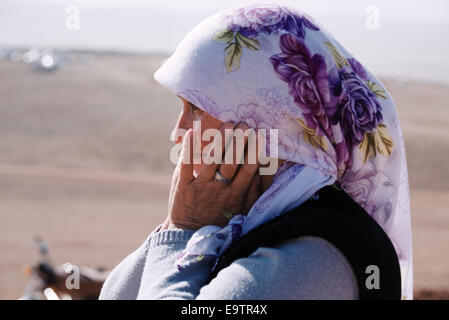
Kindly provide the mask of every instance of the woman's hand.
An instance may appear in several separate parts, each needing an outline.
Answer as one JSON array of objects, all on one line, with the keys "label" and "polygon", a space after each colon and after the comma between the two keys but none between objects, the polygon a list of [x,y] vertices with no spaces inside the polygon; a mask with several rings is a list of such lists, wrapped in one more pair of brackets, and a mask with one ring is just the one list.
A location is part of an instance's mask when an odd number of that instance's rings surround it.
[{"label": "woman's hand", "polygon": [[[225,141],[225,129],[234,129],[233,124],[227,123],[220,128],[221,139],[214,139],[214,143],[221,143],[222,156],[224,160],[226,149],[229,153],[232,148],[235,157],[231,163],[218,164],[205,160],[199,173],[195,179],[193,172],[193,132],[191,128],[184,136],[181,156],[173,175],[169,201],[169,210],[167,219],[161,229],[178,228],[195,230],[207,225],[225,226],[233,214],[246,214],[260,195],[259,187],[258,160],[257,147],[258,143],[255,130],[252,133],[256,139],[256,143],[250,143],[245,150],[248,138],[245,134],[243,147],[238,145],[233,137]],[[248,152],[254,152],[256,162],[251,164],[248,160]],[[240,129],[244,131],[249,127],[241,122],[235,129]],[[238,164],[236,159],[240,159],[244,155],[244,163]],[[224,179],[216,178],[217,170]],[[190,148],[185,144],[190,143]]]}]

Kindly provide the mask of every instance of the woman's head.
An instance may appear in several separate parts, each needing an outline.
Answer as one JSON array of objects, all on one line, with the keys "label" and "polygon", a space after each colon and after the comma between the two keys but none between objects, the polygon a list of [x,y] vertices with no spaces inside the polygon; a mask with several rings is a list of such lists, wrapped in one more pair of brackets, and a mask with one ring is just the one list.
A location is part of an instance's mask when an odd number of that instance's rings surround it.
[{"label": "woman's head", "polygon": [[[294,9],[276,5],[253,5],[228,10],[210,17],[192,30],[178,46],[176,51],[155,74],[155,79],[175,92],[182,99],[186,110],[178,122],[183,127],[185,118],[204,117],[203,122],[216,127],[222,122],[245,122],[249,127],[257,129],[274,129],[277,133],[277,158],[307,165],[333,177],[344,184],[344,173],[374,163],[383,166],[388,162],[394,147],[394,140],[399,139],[393,102],[379,80],[366,69],[312,18]],[[202,110],[205,114],[193,110],[192,105]]]},{"label": "woman's head", "polygon": [[[305,165],[337,180],[349,193],[384,225],[394,222],[391,212],[397,198],[390,197],[397,191],[401,173],[398,169],[405,163],[402,157],[402,139],[393,100],[377,78],[343,47],[320,25],[305,14],[294,9],[275,5],[253,5],[224,11],[205,20],[191,31],[178,46],[175,52],[154,75],[156,80],[173,91],[183,99],[185,111],[179,121],[180,126],[188,126],[195,117],[202,118],[202,127],[218,127],[222,122],[245,123],[251,128],[273,130],[274,136],[267,130],[267,156]],[[194,110],[193,105],[202,111]]]}]

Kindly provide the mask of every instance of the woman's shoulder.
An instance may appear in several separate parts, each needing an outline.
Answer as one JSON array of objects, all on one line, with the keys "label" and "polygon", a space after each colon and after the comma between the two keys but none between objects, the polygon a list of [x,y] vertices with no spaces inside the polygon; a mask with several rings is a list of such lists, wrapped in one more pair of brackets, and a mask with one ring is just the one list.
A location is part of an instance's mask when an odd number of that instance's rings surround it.
[{"label": "woman's shoulder", "polygon": [[140,277],[144,270],[147,253],[148,241],[145,241],[141,246],[131,253],[123,260],[111,271],[103,285],[99,299],[104,300],[114,300],[118,299],[121,300],[136,299],[140,283],[141,277]]},{"label": "woman's shoulder", "polygon": [[260,247],[248,256],[234,261],[227,267],[221,270],[211,282],[212,286],[223,284],[223,295],[230,297],[233,293],[225,291],[234,290],[236,299],[250,299],[254,297],[265,299],[357,299],[358,293],[356,278],[350,264],[343,254],[333,245],[321,237],[305,236],[286,241],[271,247]]},{"label": "woman's shoulder", "polygon": [[356,276],[350,263],[343,253],[334,245],[330,242],[323,238],[314,236],[303,236],[283,242],[274,248],[282,259],[286,261],[285,265],[289,272],[294,273],[297,269],[308,272],[297,280],[304,281],[311,281],[317,284],[322,283],[323,287],[328,288],[329,284],[334,289],[342,290],[346,292],[354,292],[351,295],[357,296],[358,289]]}]

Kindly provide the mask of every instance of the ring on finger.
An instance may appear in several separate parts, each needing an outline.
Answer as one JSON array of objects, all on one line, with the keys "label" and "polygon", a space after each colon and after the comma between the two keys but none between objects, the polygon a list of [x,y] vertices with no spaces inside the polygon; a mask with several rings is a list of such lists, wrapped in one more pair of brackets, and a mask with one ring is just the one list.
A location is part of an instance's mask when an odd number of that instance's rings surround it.
[{"label": "ring on finger", "polygon": [[219,170],[218,169],[215,173],[215,180],[219,181],[220,182],[224,182],[222,183],[228,184],[232,181],[231,180],[225,177],[221,174]]}]

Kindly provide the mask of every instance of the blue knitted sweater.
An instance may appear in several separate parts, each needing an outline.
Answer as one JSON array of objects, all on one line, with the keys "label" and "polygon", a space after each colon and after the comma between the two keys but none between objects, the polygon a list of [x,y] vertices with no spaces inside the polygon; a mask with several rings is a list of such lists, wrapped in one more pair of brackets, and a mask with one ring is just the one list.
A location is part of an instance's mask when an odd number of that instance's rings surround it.
[{"label": "blue knitted sweater", "polygon": [[261,247],[247,257],[239,259],[220,271],[210,283],[206,284],[211,267],[210,262],[195,265],[180,272],[174,263],[195,231],[176,229],[160,231],[156,229],[139,248],[128,256],[110,273],[101,291],[100,299],[164,299],[209,300],[220,299],[227,300],[236,299],[240,300],[275,299],[357,299],[358,293],[356,278],[348,261],[338,249],[326,240],[316,237],[302,237],[285,242],[275,247]]}]

